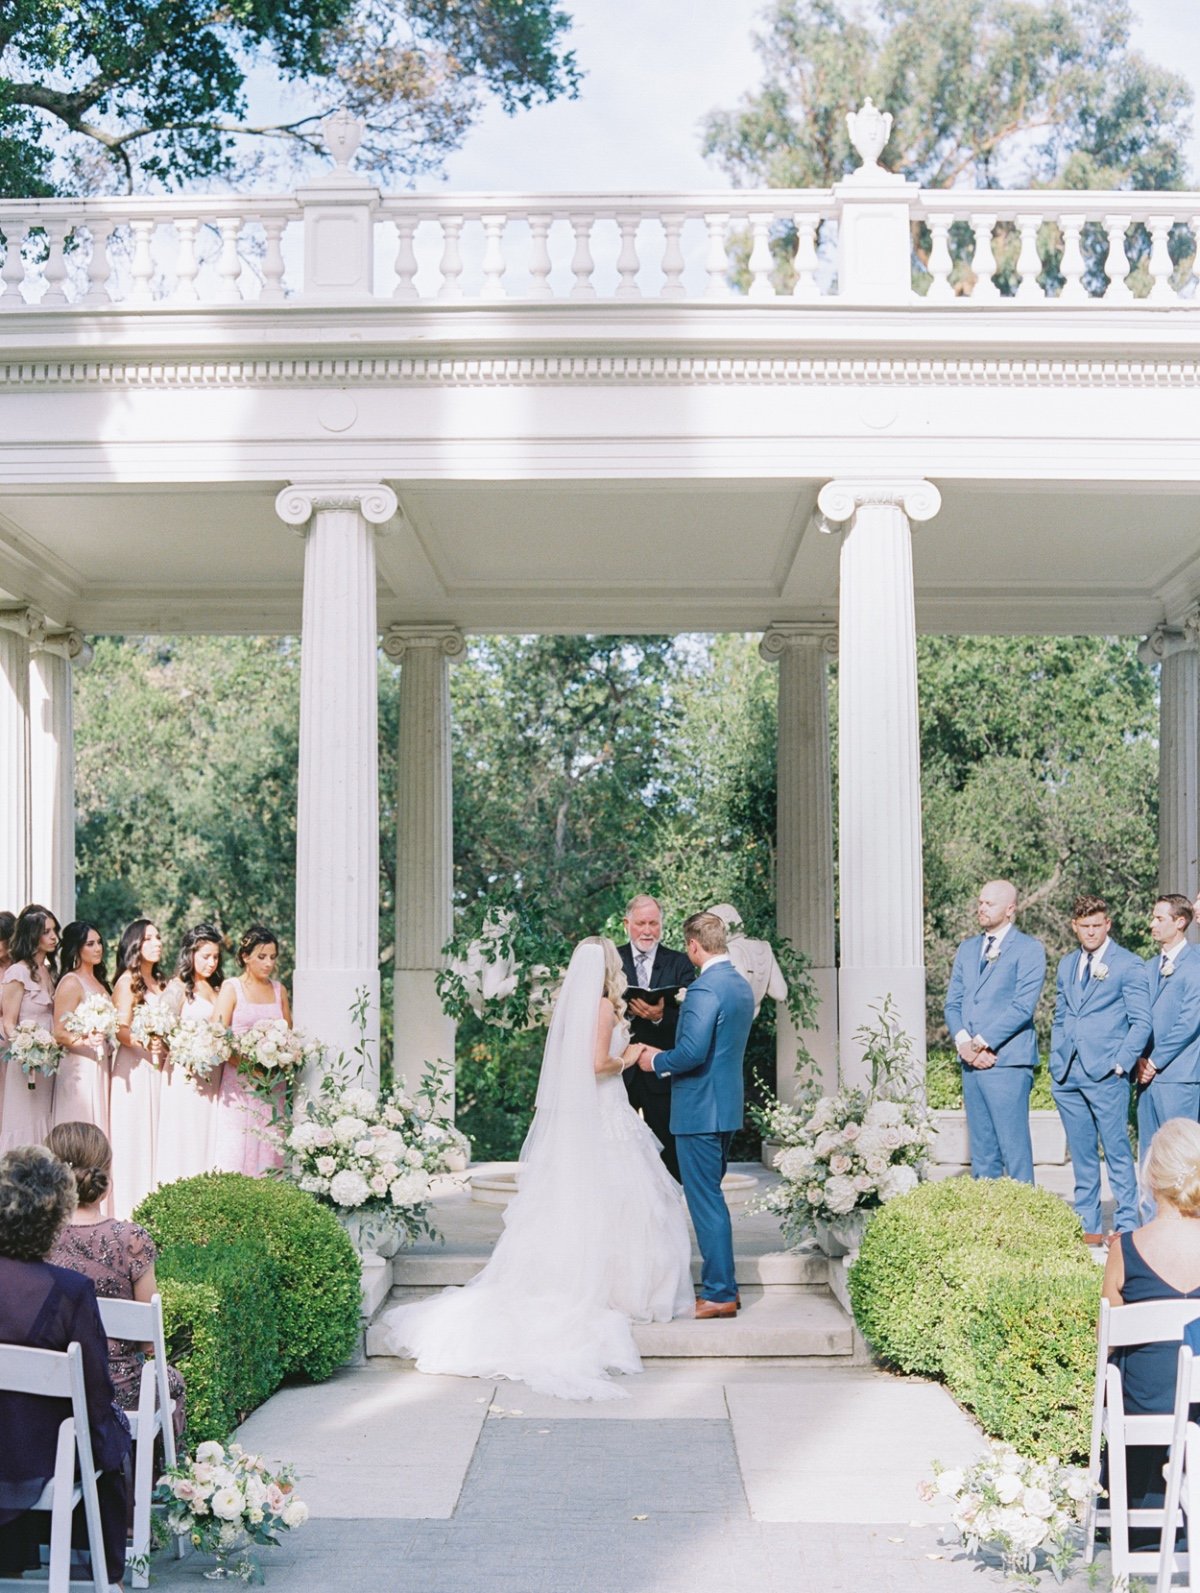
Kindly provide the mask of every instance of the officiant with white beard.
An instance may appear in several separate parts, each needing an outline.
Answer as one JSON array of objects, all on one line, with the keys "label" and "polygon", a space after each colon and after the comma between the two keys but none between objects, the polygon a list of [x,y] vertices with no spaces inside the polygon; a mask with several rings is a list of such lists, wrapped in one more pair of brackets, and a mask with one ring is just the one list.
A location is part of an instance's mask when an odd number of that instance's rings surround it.
[{"label": "officiant with white beard", "polygon": [[[691,984],[696,972],[686,953],[662,946],[662,911],[656,899],[641,893],[630,900],[623,920],[629,940],[617,948],[629,986],[667,992],[653,1003],[633,997],[628,1003],[632,1042],[650,1045],[661,1051],[673,1048],[681,1005],[673,993]],[[630,1067],[623,1076],[631,1105],[642,1113],[644,1120],[663,1146],[662,1162],[678,1182],[680,1174],[674,1138],[670,1131],[671,1080]]]}]

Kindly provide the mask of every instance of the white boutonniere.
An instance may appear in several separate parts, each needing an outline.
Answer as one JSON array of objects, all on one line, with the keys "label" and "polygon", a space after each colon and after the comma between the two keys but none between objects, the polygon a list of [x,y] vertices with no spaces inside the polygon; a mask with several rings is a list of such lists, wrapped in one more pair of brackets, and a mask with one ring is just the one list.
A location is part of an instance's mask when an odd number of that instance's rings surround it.
[{"label": "white boutonniere", "polygon": [[1101,963],[1096,963],[1092,970],[1092,979],[1102,981],[1108,978],[1109,974],[1109,969],[1108,965]]},{"label": "white boutonniere", "polygon": [[995,963],[999,958],[1001,954],[1001,949],[999,945],[993,945],[991,949],[986,952],[985,959],[989,964]]},{"label": "white boutonniere", "polygon": [[677,1004],[682,1004],[687,994],[686,989],[681,987],[675,992],[675,999]]},{"label": "white boutonniere", "polygon": [[1175,962],[1168,962],[1166,966],[1162,970],[1161,976],[1165,978],[1169,977],[1175,973]]}]

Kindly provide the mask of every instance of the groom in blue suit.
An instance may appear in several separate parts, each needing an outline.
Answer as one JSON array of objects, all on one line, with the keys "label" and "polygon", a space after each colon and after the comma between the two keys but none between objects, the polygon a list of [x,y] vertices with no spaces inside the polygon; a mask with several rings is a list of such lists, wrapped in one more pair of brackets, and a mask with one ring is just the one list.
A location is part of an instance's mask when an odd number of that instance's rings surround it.
[{"label": "groom in blue suit", "polygon": [[1178,1116],[1200,1121],[1200,949],[1186,941],[1186,933],[1193,919],[1192,904],[1182,895],[1168,894],[1156,900],[1150,922],[1150,935],[1159,950],[1147,961],[1150,985],[1152,1038],[1137,1068],[1139,1154],[1143,1161],[1154,1133],[1167,1119]]},{"label": "groom in blue suit", "polygon": [[694,1314],[701,1319],[736,1316],[739,1307],[730,1216],[721,1188],[733,1134],[743,1123],[743,1056],[755,1012],[752,986],[728,959],[725,924],[713,914],[699,912],[683,924],[686,954],[698,972],[687,992],[672,1049],[660,1051],[645,1045],[636,1061],[641,1069],[672,1080],[670,1128],[675,1139],[684,1192],[702,1259],[701,1287]]},{"label": "groom in blue suit", "polygon": [[982,886],[975,910],[981,933],[962,942],[955,957],[943,1014],[961,1060],[964,1104],[970,1144],[972,1175],[978,1178],[1008,1177],[1033,1184],[1034,1176],[1028,1105],[1038,1053],[1034,1015],[1045,977],[1046,957],[1041,943],[1015,928],[1017,893],[1013,883],[997,879]]},{"label": "groom in blue suit", "polygon": [[1096,895],[1082,895],[1075,900],[1071,924],[1081,949],[1067,953],[1059,962],[1050,1058],[1052,1093],[1064,1127],[1075,1180],[1074,1207],[1090,1244],[1101,1245],[1101,1172],[1098,1143],[1102,1145],[1115,1203],[1113,1233],[1127,1232],[1138,1226],[1137,1179],[1128,1130],[1130,1080],[1144,1053],[1151,1030],[1149,979],[1142,960],[1110,939],[1111,923],[1105,901]]}]

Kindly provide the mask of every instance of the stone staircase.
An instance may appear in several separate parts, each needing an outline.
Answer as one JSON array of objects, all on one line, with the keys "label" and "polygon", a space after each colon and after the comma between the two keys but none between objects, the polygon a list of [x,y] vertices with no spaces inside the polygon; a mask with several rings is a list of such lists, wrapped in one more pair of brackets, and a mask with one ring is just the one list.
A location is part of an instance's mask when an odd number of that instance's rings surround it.
[{"label": "stone staircase", "polygon": [[[635,1338],[644,1360],[660,1363],[715,1359],[756,1364],[820,1365],[858,1363],[867,1357],[846,1305],[843,1264],[818,1253],[781,1252],[778,1221],[763,1214],[749,1214],[734,1205],[733,1225],[742,1308],[736,1320],[697,1321],[688,1319],[635,1326]],[[372,1319],[384,1305],[417,1301],[447,1286],[465,1284],[485,1263],[501,1227],[502,1210],[460,1191],[438,1197],[434,1219],[445,1243],[425,1242],[400,1252],[390,1263],[390,1289],[376,1285],[364,1337],[365,1357],[376,1359],[378,1338]],[[749,1165],[737,1171],[766,1179],[762,1167]],[[693,1261],[693,1277],[699,1277],[698,1258]]]}]

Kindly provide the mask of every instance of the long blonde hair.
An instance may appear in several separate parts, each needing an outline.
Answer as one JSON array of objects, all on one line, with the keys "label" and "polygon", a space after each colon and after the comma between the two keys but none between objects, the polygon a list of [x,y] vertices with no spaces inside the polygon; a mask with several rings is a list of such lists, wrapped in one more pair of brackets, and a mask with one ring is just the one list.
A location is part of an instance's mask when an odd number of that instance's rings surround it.
[{"label": "long blonde hair", "polygon": [[618,1023],[623,1022],[626,1016],[626,1005],[624,997],[628,982],[615,942],[605,936],[589,936],[581,944],[595,944],[602,947],[604,958],[604,985],[602,994],[611,1003]]}]

